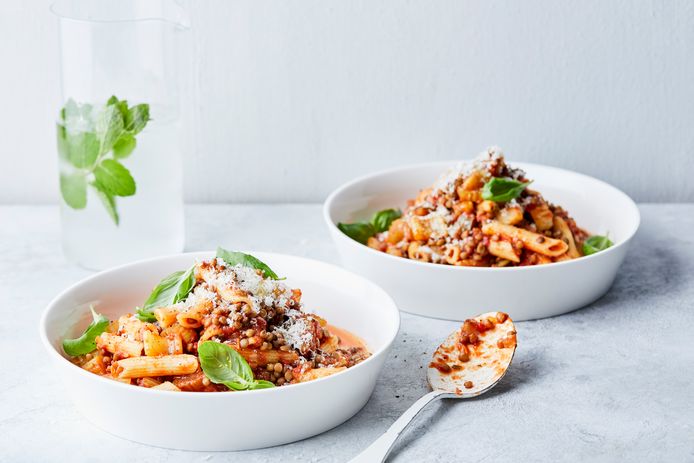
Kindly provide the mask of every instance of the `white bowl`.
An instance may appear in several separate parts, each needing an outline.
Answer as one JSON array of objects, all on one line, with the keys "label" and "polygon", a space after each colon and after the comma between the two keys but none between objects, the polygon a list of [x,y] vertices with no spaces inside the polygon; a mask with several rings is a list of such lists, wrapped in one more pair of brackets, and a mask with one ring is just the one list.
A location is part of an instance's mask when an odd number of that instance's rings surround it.
[{"label": "white bowl", "polygon": [[638,228],[640,220],[639,212],[633,201],[620,190],[591,177],[561,169],[533,164],[511,162],[511,166],[524,168],[529,179],[534,179],[533,188],[551,202],[563,206],[581,227],[593,234],[608,234],[614,245],[607,250],[574,260],[537,266],[502,268],[484,268],[462,267],[420,262],[383,253],[356,242],[341,232],[335,223],[368,219],[374,211],[394,207],[404,207],[407,199],[415,197],[419,190],[428,186],[457,162],[438,162],[404,167],[380,172],[359,178],[340,187],[329,196],[324,205],[324,218],[339,252],[344,266],[377,283],[392,295],[401,310],[424,316],[456,320],[462,320],[487,311],[505,310],[517,321],[540,318],[562,314],[589,304],[601,296],[609,289],[626,254],[628,245]]},{"label": "white bowl", "polygon": [[323,316],[332,324],[350,331],[363,339],[373,355],[363,362],[335,375],[305,383],[264,390],[222,393],[175,392],[153,390],[120,383],[88,372],[72,364],[62,355],[61,340],[83,330],[87,323],[88,305],[93,302],[98,310],[113,319],[142,303],[159,280],[171,272],[188,267],[196,259],[210,258],[213,252],[184,254],[141,261],[96,274],[66,289],[49,304],[41,320],[40,335],[77,408],[96,426],[120,437],[155,446],[180,449],[213,451],[253,449],[296,441],[321,433],[342,423],[359,411],[370,397],[390,347],[399,330],[399,313],[393,301],[384,291],[365,279],[332,265],[312,260],[278,254],[252,252],[280,275],[287,277],[287,284],[301,289],[306,308]]}]

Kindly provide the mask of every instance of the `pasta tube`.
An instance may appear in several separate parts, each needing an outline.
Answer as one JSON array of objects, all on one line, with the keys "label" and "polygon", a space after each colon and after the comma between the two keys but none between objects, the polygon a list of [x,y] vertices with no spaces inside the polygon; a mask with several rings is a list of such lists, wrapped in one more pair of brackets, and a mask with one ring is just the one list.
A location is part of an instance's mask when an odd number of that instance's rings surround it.
[{"label": "pasta tube", "polygon": [[193,355],[181,354],[179,355],[171,355],[156,357],[134,357],[121,360],[114,362],[112,366],[112,373],[115,378],[137,378],[161,376],[186,375],[195,372],[198,368],[198,359]]},{"label": "pasta tube", "polygon": [[561,240],[547,237],[543,235],[513,226],[503,224],[497,221],[491,221],[482,226],[482,233],[490,235],[498,234],[510,238],[516,239],[521,241],[525,247],[540,254],[552,257],[557,257],[565,253],[568,249],[568,244]]}]

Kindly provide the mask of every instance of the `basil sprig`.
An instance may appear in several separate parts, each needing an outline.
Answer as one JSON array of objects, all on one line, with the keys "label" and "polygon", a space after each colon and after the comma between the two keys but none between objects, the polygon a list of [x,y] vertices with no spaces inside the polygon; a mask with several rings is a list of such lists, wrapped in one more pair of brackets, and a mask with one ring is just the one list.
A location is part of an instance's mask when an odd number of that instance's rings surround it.
[{"label": "basil sprig", "polygon": [[213,341],[204,341],[198,345],[198,355],[201,367],[205,375],[209,378],[211,382],[218,384],[222,384],[235,391],[271,388],[276,386],[268,381],[255,379],[251,368],[247,361],[236,350],[225,344]]},{"label": "basil sprig", "polygon": [[524,183],[513,179],[507,178],[495,177],[485,183],[482,189],[482,199],[498,202],[507,202],[519,196],[526,187],[530,185],[531,182]]},{"label": "basil sprig", "polygon": [[279,277],[275,272],[271,270],[269,266],[255,257],[251,255],[240,252],[226,250],[218,246],[216,254],[216,257],[220,258],[226,262],[227,264],[232,266],[239,265],[256,269],[261,271],[265,277],[275,280],[285,279]]},{"label": "basil sprig", "polygon": [[77,210],[87,207],[87,191],[90,186],[96,193],[114,223],[118,225],[120,220],[116,203],[116,197],[133,196],[136,192],[136,184],[130,172],[120,161],[131,155],[137,144],[135,136],[142,131],[150,119],[148,103],[128,106],[128,102],[112,96],[103,107],[99,108],[87,103],[78,104],[72,99],[68,100],[60,113],[60,120],[57,125],[57,144],[60,157],[75,169],[73,173],[62,173],[60,177],[60,188],[63,199],[68,206]]},{"label": "basil sprig", "polygon": [[604,250],[612,246],[613,242],[606,236],[594,235],[585,240],[582,248],[584,256],[590,255]]},{"label": "basil sprig", "polygon": [[337,224],[338,229],[351,238],[363,244],[367,243],[368,239],[378,233],[388,230],[393,221],[400,217],[403,213],[398,209],[386,209],[375,213],[369,222],[341,223]]},{"label": "basil sprig", "polygon": [[93,351],[96,349],[96,337],[105,332],[109,325],[109,320],[104,316],[95,312],[94,308],[90,305],[90,309],[93,319],[93,320],[79,338],[69,339],[64,339],[62,343],[63,349],[69,356],[75,356],[84,355]]},{"label": "basil sprig", "polygon": [[194,265],[187,270],[174,272],[163,279],[160,282],[152,291],[142,308],[138,309],[136,315],[138,319],[147,322],[155,322],[154,308],[170,306],[177,303],[185,299],[192,290],[196,282],[194,274]]}]

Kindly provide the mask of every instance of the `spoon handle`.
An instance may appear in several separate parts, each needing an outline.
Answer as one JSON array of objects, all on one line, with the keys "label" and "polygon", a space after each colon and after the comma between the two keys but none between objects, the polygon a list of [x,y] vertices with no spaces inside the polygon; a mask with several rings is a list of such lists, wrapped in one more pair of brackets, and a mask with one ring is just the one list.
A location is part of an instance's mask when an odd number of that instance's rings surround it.
[{"label": "spoon handle", "polygon": [[446,391],[434,390],[423,396],[407,409],[391,426],[384,434],[358,455],[349,463],[376,463],[385,461],[393,445],[398,438],[407,427],[422,410],[430,403],[448,394]]}]

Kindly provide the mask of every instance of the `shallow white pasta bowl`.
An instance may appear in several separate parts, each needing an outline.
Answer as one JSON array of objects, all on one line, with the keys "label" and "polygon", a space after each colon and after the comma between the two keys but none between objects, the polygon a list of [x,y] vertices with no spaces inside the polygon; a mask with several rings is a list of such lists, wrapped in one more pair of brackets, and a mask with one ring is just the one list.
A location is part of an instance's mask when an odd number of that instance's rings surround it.
[{"label": "shallow white pasta bowl", "polygon": [[323,209],[324,219],[345,267],[358,273],[375,282],[391,294],[401,310],[425,316],[455,320],[463,320],[482,312],[501,310],[507,312],[517,321],[547,317],[562,314],[587,305],[602,296],[610,287],[626,254],[629,243],[638,229],[640,218],[638,208],[626,194],[604,182],[588,176],[553,167],[509,161],[511,166],[525,169],[528,178],[534,180],[532,187],[551,202],[564,207],[580,226],[592,234],[608,235],[615,245],[604,251],[574,260],[545,265],[502,268],[475,268],[426,263],[394,256],[372,249],[353,240],[341,232],[335,225],[339,222],[352,222],[368,219],[375,211],[395,207],[404,208],[407,200],[415,197],[420,190],[429,186],[457,162],[451,161],[410,166],[379,172],[356,179],[338,188],[327,198]]},{"label": "shallow white pasta bowl", "polygon": [[370,397],[390,347],[399,329],[399,314],[394,302],[383,290],[365,279],[335,266],[318,261],[278,254],[251,252],[282,276],[286,276],[288,285],[302,290],[306,309],[317,313],[334,325],[348,330],[362,338],[373,355],[363,362],[335,375],[300,384],[261,390],[221,393],[159,391],[120,383],[91,373],[74,365],[63,356],[61,341],[82,331],[89,321],[88,306],[93,303],[98,311],[114,319],[141,304],[161,278],[174,271],[189,267],[195,260],[212,257],[214,252],[184,254],[141,261],[98,273],[66,289],[49,304],[41,319],[40,336],[76,406],[87,419],[103,430],[127,439],[155,446],[180,449],[213,451],[253,449],[291,442],[315,435],[341,424],[360,410]]}]

